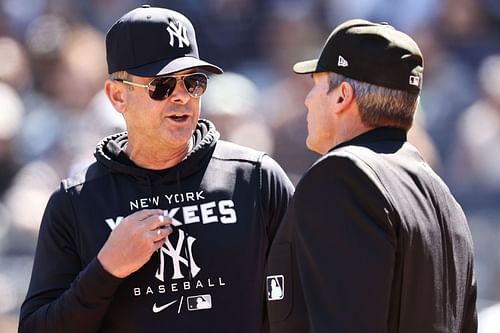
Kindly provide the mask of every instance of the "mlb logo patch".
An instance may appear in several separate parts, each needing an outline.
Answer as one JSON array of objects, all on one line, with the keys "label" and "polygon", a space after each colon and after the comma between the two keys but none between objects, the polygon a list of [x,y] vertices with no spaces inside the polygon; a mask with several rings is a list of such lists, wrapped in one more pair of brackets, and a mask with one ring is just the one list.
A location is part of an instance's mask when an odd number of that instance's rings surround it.
[{"label": "mlb logo patch", "polygon": [[191,311],[203,310],[212,308],[212,302],[211,295],[205,294],[207,295],[199,295],[195,296],[187,297],[187,302],[188,310]]},{"label": "mlb logo patch", "polygon": [[267,299],[270,301],[282,300],[284,297],[284,276],[282,275],[275,275],[271,276],[267,276],[266,278],[267,290]]},{"label": "mlb logo patch", "polygon": [[414,86],[419,87],[420,85],[420,78],[417,76],[410,75],[409,78],[409,84]]}]

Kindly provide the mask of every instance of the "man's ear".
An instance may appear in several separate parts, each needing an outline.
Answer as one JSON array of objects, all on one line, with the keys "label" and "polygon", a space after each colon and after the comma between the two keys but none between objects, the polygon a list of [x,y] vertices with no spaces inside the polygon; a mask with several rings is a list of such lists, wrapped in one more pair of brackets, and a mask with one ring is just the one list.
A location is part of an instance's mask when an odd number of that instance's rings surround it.
[{"label": "man's ear", "polygon": [[338,94],[337,103],[341,104],[345,104],[347,106],[351,103],[354,97],[354,91],[351,85],[350,84],[346,82],[342,82],[339,87],[338,90]]},{"label": "man's ear", "polygon": [[116,81],[110,80],[105,80],[104,91],[106,95],[115,109],[120,113],[124,113],[126,110],[126,96],[125,89],[124,85]]}]

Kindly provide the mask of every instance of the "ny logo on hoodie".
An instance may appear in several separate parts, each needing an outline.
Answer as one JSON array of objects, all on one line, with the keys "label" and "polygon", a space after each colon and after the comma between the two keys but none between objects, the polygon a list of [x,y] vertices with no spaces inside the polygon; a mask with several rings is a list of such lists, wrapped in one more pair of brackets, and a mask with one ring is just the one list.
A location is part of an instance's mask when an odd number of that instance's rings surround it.
[{"label": "ny logo on hoodie", "polygon": [[[165,261],[165,254],[169,256],[172,260],[173,266],[173,272],[172,279],[182,279],[184,276],[181,271],[181,263],[190,269],[191,277],[195,277],[199,272],[201,270],[194,260],[192,252],[192,246],[196,239],[191,236],[185,237],[184,231],[178,228],[179,235],[175,249],[168,237],[165,242],[166,247],[162,246],[159,251],[160,257],[160,264],[155,276],[155,277],[164,283]],[[181,256],[181,252],[183,248],[187,249],[187,258]],[[183,246],[185,240],[187,244],[187,247]]]}]

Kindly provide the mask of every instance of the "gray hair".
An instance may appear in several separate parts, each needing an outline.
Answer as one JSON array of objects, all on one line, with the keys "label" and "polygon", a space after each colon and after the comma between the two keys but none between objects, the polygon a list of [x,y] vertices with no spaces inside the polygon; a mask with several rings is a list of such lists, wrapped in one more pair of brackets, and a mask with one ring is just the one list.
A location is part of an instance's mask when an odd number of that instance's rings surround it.
[{"label": "gray hair", "polygon": [[129,79],[129,75],[127,71],[116,71],[118,72],[114,72],[109,75],[109,79],[112,80],[120,79],[121,80],[127,80]]},{"label": "gray hair", "polygon": [[[114,72],[109,75],[109,79],[112,80],[125,80],[130,81],[130,77],[128,72],[123,70],[124,71],[120,71]],[[126,89],[128,90],[132,90],[133,88],[132,86],[128,85],[126,85]]]},{"label": "gray hair", "polygon": [[339,74],[329,72],[329,93],[339,86],[343,82],[347,82],[352,86],[359,109],[361,120],[364,124],[370,127],[377,127],[388,126],[397,127],[409,130],[412,125],[415,112],[417,108],[419,100],[419,95],[400,90],[391,89],[351,79]]}]

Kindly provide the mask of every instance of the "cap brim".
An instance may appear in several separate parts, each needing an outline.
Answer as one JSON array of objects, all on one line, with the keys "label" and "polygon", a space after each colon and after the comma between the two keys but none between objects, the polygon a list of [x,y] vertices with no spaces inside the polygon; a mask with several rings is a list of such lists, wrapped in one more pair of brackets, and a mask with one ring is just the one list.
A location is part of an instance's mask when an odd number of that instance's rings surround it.
[{"label": "cap brim", "polygon": [[317,71],[318,59],[304,61],[296,63],[293,67],[293,71],[298,74],[306,74],[313,73]]},{"label": "cap brim", "polygon": [[169,74],[189,69],[196,68],[200,68],[209,72],[216,74],[222,74],[223,70],[219,67],[194,57],[184,57],[180,58],[177,58],[173,60],[164,60],[129,69],[126,71],[130,73],[137,76],[150,77],[160,76]]}]

